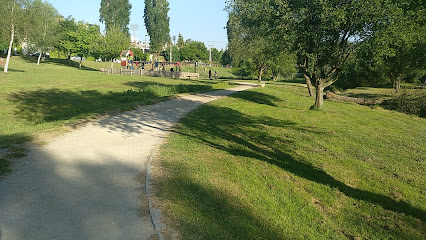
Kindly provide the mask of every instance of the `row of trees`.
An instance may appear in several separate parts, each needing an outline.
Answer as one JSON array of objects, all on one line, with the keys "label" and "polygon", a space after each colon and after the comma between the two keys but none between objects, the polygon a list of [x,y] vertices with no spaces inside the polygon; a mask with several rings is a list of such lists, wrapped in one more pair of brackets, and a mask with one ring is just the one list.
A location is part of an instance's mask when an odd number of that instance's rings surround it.
[{"label": "row of trees", "polygon": [[[180,33],[177,42],[178,43],[174,45],[172,41],[168,42],[169,46],[165,48],[167,49],[160,54],[164,56],[167,61],[170,61],[171,56],[173,61],[201,61],[205,62],[209,60],[210,56],[210,50],[208,50],[204,43],[199,41],[195,41],[190,39],[184,40],[183,36]],[[212,62],[218,63],[222,63],[223,50],[219,51],[219,50],[215,48],[211,48]],[[172,47],[170,49],[170,43]],[[172,54],[169,52],[172,51]]]},{"label": "row of trees", "polygon": [[357,67],[363,71],[380,73],[393,81],[397,89],[401,80],[405,77],[412,76],[424,70],[425,66],[425,41],[426,37],[425,4],[422,0],[381,0],[359,1],[334,0],[234,0],[228,3],[229,18],[228,25],[229,50],[236,64],[248,59],[253,62],[257,69],[260,80],[266,69],[277,69],[281,72],[286,64],[292,64],[292,58],[305,77],[310,95],[316,97],[314,108],[319,109],[323,106],[323,92],[325,88],[333,84],[346,73],[348,63],[363,65]]},{"label": "row of trees", "polygon": [[[9,49],[4,71],[7,72],[13,43],[16,47],[24,44],[28,53],[39,52],[38,65],[44,53],[50,52],[54,49],[68,57],[72,54],[87,58],[89,56],[111,60],[118,56],[123,49],[128,49],[130,41],[129,28],[131,5],[128,0],[102,0],[99,9],[100,16],[99,21],[105,24],[105,32],[101,34],[99,25],[82,22],[76,22],[71,16],[63,19],[52,5],[41,0],[0,0],[1,13],[0,24],[5,27],[0,29],[0,49]],[[208,61],[209,53],[204,43],[188,39],[184,41],[183,36],[179,36],[177,46],[172,46],[172,40],[170,36],[168,10],[169,12],[169,4],[167,0],[145,0],[144,20],[150,39],[150,48],[156,59],[161,53],[170,61],[170,50],[172,50],[175,61],[193,60],[198,61]],[[212,48],[212,57],[214,62],[221,62],[223,52]],[[134,47],[133,51],[140,60],[146,60],[146,54]],[[164,51],[166,45],[170,45],[166,51]]]},{"label": "row of trees", "polygon": [[76,54],[81,57],[93,56],[99,58],[113,59],[118,56],[123,49],[128,49],[130,42],[128,27],[131,6],[128,0],[102,0],[100,10],[100,21],[105,23],[106,29],[104,34],[100,33],[100,26],[83,22],[77,22],[71,17],[64,19],[50,3],[39,0],[0,0],[0,17],[0,24],[2,27],[0,30],[0,45],[1,49],[8,49],[4,72],[7,73],[13,45],[18,46],[24,46],[28,52],[39,52],[38,65],[44,53],[51,51],[54,49],[64,53],[67,57],[71,54]]}]

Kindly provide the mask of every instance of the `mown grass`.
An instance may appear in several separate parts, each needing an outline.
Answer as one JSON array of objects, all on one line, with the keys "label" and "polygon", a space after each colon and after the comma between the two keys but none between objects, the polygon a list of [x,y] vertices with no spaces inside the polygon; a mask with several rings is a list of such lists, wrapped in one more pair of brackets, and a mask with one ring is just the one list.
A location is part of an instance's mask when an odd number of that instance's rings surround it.
[{"label": "mown grass", "polygon": [[221,82],[201,80],[192,81],[149,77],[110,75],[99,74],[99,68],[104,67],[109,67],[111,63],[99,63],[84,61],[83,69],[78,69],[78,62],[62,60],[53,59],[47,60],[37,67],[35,58],[12,57],[8,74],[0,73],[0,149],[10,148],[10,146],[44,138],[62,131],[64,126],[75,123],[83,119],[93,118],[101,114],[134,109],[138,106],[165,100],[172,96],[179,94],[204,92],[229,87],[227,82]]},{"label": "mown grass", "polygon": [[310,111],[313,100],[307,96],[306,89],[297,84],[283,83],[236,94],[230,98],[217,101],[200,108],[183,119],[162,149],[155,163],[158,175],[155,179],[156,199],[158,206],[162,208],[167,225],[180,233],[182,239],[424,239],[426,232],[426,180],[424,176],[426,169],[426,120],[392,111],[376,109],[352,104],[326,101],[324,111]]},{"label": "mown grass", "polygon": [[[200,75],[200,78],[204,79],[208,79],[208,73],[210,69],[212,72],[212,74],[211,78],[214,79],[214,74],[216,70],[218,80],[219,79],[233,79],[237,78],[234,74],[232,70],[232,68],[216,67],[211,67],[197,66],[197,73],[201,74]],[[181,68],[183,72],[195,72],[195,67],[193,66],[182,66]]]}]

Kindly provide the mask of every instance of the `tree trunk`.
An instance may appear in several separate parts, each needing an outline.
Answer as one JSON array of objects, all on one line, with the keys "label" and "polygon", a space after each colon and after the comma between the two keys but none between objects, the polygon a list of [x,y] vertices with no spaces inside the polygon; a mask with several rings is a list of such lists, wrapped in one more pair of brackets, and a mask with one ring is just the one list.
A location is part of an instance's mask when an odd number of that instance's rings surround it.
[{"label": "tree trunk", "polygon": [[313,89],[313,87],[310,79],[309,76],[307,76],[304,72],[304,77],[306,81],[307,86],[310,97],[315,97],[314,87]]},{"label": "tree trunk", "polygon": [[259,74],[258,81],[261,82],[262,80],[262,76],[265,70],[265,68],[261,67],[259,69]]},{"label": "tree trunk", "polygon": [[84,57],[80,57],[80,61],[79,66],[80,70],[82,67],[82,58]]},{"label": "tree trunk", "polygon": [[395,82],[395,86],[396,92],[400,92],[400,89],[401,77],[397,77]]},{"label": "tree trunk", "polygon": [[273,74],[273,81],[277,82],[278,81],[280,77],[280,73],[276,73],[278,74]]},{"label": "tree trunk", "polygon": [[40,54],[38,58],[37,65],[40,65],[41,58],[42,56],[42,52],[40,52]]},{"label": "tree trunk", "polygon": [[323,106],[324,94],[323,95],[324,88],[322,83],[317,83],[315,87],[316,89],[315,103],[311,108],[311,110],[321,110]]},{"label": "tree trunk", "polygon": [[[5,65],[4,70],[5,73],[7,73],[11,55],[12,47],[14,39],[14,35],[15,31],[14,29],[14,25],[12,22],[11,29],[11,40],[9,45],[8,52]],[[12,11],[13,13],[13,8]]]}]

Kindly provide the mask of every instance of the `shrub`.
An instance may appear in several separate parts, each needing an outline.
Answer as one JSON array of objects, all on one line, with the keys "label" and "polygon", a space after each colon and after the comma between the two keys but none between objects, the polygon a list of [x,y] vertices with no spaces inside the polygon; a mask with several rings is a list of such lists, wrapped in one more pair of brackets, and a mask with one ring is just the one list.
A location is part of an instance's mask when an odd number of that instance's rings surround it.
[{"label": "shrub", "polygon": [[384,104],[388,109],[399,111],[404,113],[411,114],[419,116],[423,118],[426,117],[426,90],[412,90],[410,91],[405,91],[396,97],[392,99],[385,101]]}]

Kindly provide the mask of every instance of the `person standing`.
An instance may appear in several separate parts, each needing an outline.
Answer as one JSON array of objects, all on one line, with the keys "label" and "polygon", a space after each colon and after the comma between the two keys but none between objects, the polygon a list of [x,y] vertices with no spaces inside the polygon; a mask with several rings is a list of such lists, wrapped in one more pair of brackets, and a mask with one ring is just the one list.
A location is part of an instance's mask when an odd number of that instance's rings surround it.
[{"label": "person standing", "polygon": [[1,67],[4,67],[4,61],[2,57],[0,57]]},{"label": "person standing", "polygon": [[212,72],[210,68],[209,73],[209,78],[211,81],[211,78]]}]

